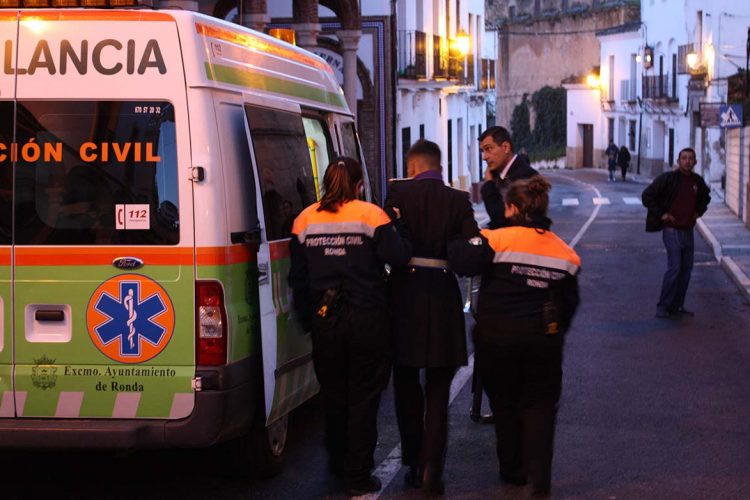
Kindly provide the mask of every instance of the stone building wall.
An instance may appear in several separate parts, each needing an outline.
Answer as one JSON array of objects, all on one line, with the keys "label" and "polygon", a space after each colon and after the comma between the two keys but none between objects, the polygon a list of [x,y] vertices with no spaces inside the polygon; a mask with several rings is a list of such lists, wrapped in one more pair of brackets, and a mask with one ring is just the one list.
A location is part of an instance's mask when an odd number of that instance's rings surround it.
[{"label": "stone building wall", "polygon": [[[513,109],[520,103],[525,92],[530,95],[544,86],[560,87],[562,81],[588,73],[600,65],[600,47],[596,35],[597,31],[635,21],[641,17],[639,3],[626,0],[578,0],[574,1],[558,0],[486,0],[487,24],[498,27],[499,45],[497,88],[497,124],[508,126]],[[515,8],[515,17],[510,16],[511,8]],[[539,14],[535,14],[537,2]]]}]

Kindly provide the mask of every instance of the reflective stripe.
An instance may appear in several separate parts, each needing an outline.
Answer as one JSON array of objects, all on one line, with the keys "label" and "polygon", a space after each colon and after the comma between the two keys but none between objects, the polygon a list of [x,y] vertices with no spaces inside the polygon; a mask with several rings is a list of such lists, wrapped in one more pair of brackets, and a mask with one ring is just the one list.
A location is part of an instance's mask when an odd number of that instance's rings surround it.
[{"label": "reflective stripe", "polygon": [[579,271],[579,266],[565,259],[519,252],[496,252],[492,263],[515,263],[531,265],[560,270],[567,272],[573,276]]},{"label": "reflective stripe", "polygon": [[170,410],[169,419],[177,419],[184,418],[190,415],[192,412],[194,404],[194,393],[176,393],[173,397],[172,405]]},{"label": "reflective stripe", "polygon": [[24,411],[26,399],[27,399],[27,391],[16,391],[16,413],[18,416],[22,416]]},{"label": "reflective stripe", "polygon": [[4,391],[0,400],[0,417],[15,417],[14,410],[13,391]]},{"label": "reflective stripe", "polygon": [[373,237],[376,229],[365,222],[355,221],[349,221],[345,222],[315,223],[310,224],[298,234],[299,243],[304,243],[307,235],[332,235],[331,237],[337,237],[333,235],[351,234],[363,234],[371,238]]},{"label": "reflective stripe", "polygon": [[135,418],[136,416],[141,397],[141,392],[119,392],[117,395],[112,413],[112,418]]},{"label": "reflective stripe", "polygon": [[408,265],[419,267],[441,269],[449,270],[450,268],[447,260],[441,259],[428,258],[418,257],[412,257],[409,261]]},{"label": "reflective stripe", "polygon": [[80,410],[84,396],[84,392],[60,392],[55,414],[56,417],[76,417],[80,416]]}]

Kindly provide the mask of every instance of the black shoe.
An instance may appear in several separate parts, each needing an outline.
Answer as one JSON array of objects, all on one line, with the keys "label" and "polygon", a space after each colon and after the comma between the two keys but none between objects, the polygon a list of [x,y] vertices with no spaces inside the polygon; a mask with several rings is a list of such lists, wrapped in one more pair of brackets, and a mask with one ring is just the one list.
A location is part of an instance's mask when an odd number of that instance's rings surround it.
[{"label": "black shoe", "polygon": [[472,409],[469,416],[472,421],[476,423],[489,424],[494,424],[494,415],[491,413],[483,415],[480,414],[479,411],[475,411]]},{"label": "black shoe", "polygon": [[673,316],[682,317],[694,317],[695,313],[691,311],[687,310],[683,307],[669,313],[673,315]]},{"label": "black shoe", "polygon": [[668,310],[660,308],[657,308],[657,310],[655,316],[657,318],[670,318],[671,316],[670,312]]},{"label": "black shoe", "polygon": [[346,490],[346,494],[351,497],[355,497],[365,495],[369,493],[373,493],[378,491],[381,489],[382,485],[381,481],[375,476],[370,476],[366,483],[363,485],[355,487],[348,487]]},{"label": "black shoe", "polygon": [[410,466],[404,477],[405,482],[408,488],[420,488],[422,485],[422,472],[420,467],[414,466]]},{"label": "black shoe", "polygon": [[440,496],[444,495],[445,487],[440,474],[437,470],[428,466],[425,469],[423,473],[422,490],[423,494],[430,496]]},{"label": "black shoe", "polygon": [[445,492],[445,487],[443,482],[440,478],[436,480],[423,482],[422,489],[423,494],[427,496],[443,496]]}]

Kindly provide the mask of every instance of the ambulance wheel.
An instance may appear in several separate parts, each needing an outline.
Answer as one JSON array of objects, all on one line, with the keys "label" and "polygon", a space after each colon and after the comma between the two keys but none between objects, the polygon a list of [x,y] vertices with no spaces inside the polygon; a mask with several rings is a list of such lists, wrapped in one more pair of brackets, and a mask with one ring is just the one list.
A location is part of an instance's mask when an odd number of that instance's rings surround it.
[{"label": "ambulance wheel", "polygon": [[264,418],[257,418],[248,434],[231,442],[229,450],[230,468],[238,475],[256,478],[269,478],[279,474],[282,470],[286,447],[288,427],[288,417],[284,416],[266,427]]}]

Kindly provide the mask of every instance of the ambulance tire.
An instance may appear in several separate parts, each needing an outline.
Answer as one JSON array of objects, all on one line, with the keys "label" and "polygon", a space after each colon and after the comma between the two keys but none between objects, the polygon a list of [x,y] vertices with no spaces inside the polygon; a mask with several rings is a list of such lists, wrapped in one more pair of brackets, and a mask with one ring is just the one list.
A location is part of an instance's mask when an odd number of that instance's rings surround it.
[{"label": "ambulance tire", "polygon": [[230,441],[228,448],[228,457],[229,461],[228,468],[235,476],[260,479],[270,478],[282,472],[285,453],[288,428],[288,417],[284,416],[267,427],[265,425],[265,418],[256,418],[248,434]]}]

